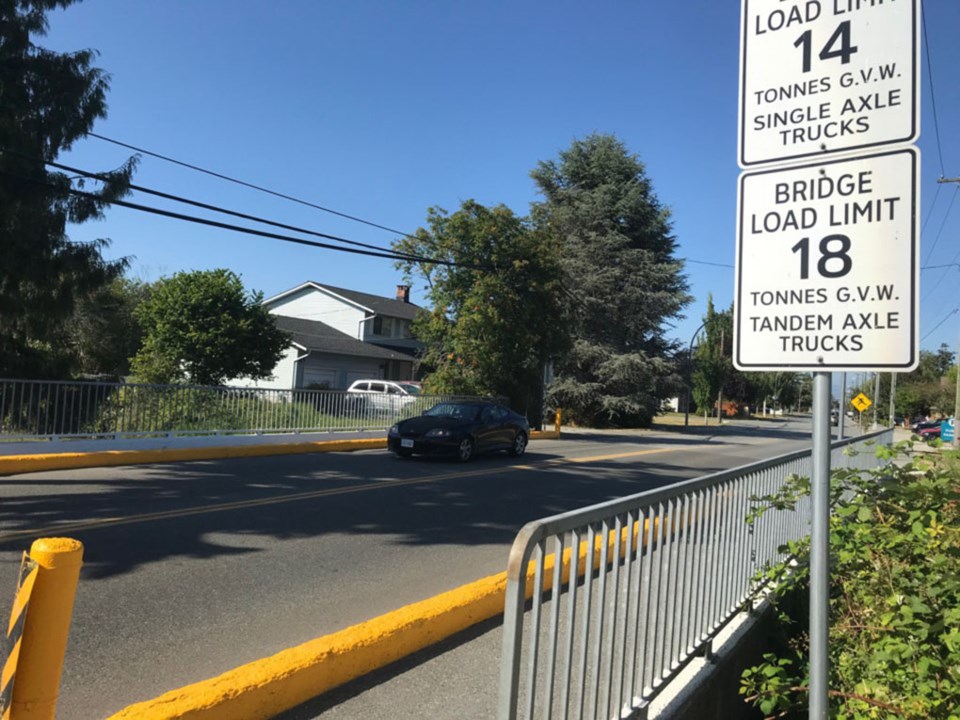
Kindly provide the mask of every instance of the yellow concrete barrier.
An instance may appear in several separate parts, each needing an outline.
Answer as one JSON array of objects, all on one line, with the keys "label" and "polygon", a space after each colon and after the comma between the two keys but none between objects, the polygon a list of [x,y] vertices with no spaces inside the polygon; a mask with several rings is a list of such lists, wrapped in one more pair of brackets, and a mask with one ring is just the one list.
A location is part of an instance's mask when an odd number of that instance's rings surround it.
[{"label": "yellow concrete barrier", "polygon": [[293,443],[195,448],[173,448],[153,450],[117,450],[74,453],[38,454],[11,456],[0,456],[0,475],[68,469],[170,462],[179,462],[228,458],[250,457],[321,452],[338,452],[386,448],[386,438],[350,440]]},{"label": "yellow concrete barrier", "polygon": [[14,682],[11,720],[53,720],[77,585],[83,557],[83,546],[79,541],[67,538],[40,538],[32,544],[29,556],[39,566],[29,602],[21,642],[19,661]]},{"label": "yellow concrete barrier", "polygon": [[[252,662],[214,678],[171,691],[155,699],[130,706],[112,716],[109,720],[265,720],[323,694],[328,691],[441,641],[476,624],[503,613],[507,579],[505,571],[276,654],[268,658]],[[609,543],[608,563],[613,562],[617,531],[611,531],[607,537],[596,536],[592,553],[586,540],[578,545],[578,576],[600,566],[602,543]],[[620,557],[645,546],[646,538],[640,535],[640,522],[621,530]],[[555,554],[544,557],[543,593],[551,589]],[[561,583],[569,582],[572,548],[566,548],[562,556]],[[526,596],[532,598],[535,563],[530,562],[527,569]]]}]

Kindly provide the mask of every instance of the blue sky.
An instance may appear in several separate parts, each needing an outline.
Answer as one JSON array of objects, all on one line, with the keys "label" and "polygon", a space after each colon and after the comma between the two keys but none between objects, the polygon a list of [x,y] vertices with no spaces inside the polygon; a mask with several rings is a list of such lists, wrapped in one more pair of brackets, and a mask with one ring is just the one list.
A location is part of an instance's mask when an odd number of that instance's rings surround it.
[{"label": "blue sky", "polygon": [[[58,50],[93,48],[100,52],[98,65],[112,75],[108,117],[94,128],[96,133],[407,232],[423,224],[430,205],[455,210],[463,199],[505,204],[522,215],[538,197],[528,172],[592,131],[615,133],[644,162],[660,200],[672,209],[674,229],[695,299],[669,334],[686,344],[702,319],[708,292],[722,308],[732,302],[736,224],[739,4],[730,0],[551,2],[487,0],[483,2],[274,0],[267,4],[218,0],[87,0],[51,16],[50,32],[39,44]],[[183,270],[228,267],[240,275],[247,288],[272,295],[309,280],[390,296],[402,278],[391,262],[253,238],[114,208],[103,222],[73,228],[72,239],[111,238],[110,257],[133,256],[131,276],[151,280]],[[960,185],[937,185],[938,176],[960,177],[960,83],[956,82],[955,38],[960,28],[960,4],[953,0],[925,0],[934,91],[931,95],[924,52],[920,146],[923,158],[921,262],[924,266],[960,263]],[[388,247],[394,235],[144,156],[135,183],[311,229]],[[960,265],[921,271],[921,347],[933,350],[943,342],[956,349],[960,325]],[[131,152],[89,137],[62,160],[85,169],[104,170],[121,164]],[[135,196],[132,200],[163,207],[160,201]],[[424,301],[420,287],[414,287],[413,301]],[[940,142],[934,129],[935,100]]]}]

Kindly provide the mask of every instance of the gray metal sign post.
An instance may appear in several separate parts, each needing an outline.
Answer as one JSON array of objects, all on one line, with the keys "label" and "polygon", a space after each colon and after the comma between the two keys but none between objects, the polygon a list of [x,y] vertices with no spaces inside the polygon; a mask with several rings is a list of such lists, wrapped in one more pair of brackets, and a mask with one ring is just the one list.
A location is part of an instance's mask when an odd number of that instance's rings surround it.
[{"label": "gray metal sign post", "polygon": [[811,492],[812,516],[810,560],[810,596],[809,631],[810,643],[809,654],[810,690],[809,719],[826,720],[829,715],[828,698],[829,644],[829,540],[830,494],[830,448],[831,372],[818,373],[813,376],[813,434]]}]

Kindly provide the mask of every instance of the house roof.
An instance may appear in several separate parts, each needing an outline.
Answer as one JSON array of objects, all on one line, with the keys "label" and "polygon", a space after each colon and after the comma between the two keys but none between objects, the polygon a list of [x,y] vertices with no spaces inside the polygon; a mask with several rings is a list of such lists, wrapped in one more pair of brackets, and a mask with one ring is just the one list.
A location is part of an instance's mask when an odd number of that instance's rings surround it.
[{"label": "house roof", "polygon": [[392,298],[341,288],[312,281],[309,281],[265,300],[265,304],[270,304],[286,296],[310,287],[332,293],[369,311],[378,315],[412,320],[420,307],[415,304]]},{"label": "house roof", "polygon": [[294,343],[308,351],[390,360],[411,360],[411,356],[356,339],[322,322],[279,315],[272,315],[277,327],[290,334]]}]

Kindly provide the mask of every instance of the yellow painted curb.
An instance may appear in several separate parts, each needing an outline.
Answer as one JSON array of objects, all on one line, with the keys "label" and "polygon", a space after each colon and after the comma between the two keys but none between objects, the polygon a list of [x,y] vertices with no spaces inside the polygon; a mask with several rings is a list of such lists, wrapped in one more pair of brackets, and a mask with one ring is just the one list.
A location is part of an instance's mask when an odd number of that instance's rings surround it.
[{"label": "yellow painted curb", "polygon": [[[441,641],[476,624],[503,613],[508,575],[504,572],[480,580],[276,654],[268,658],[249,663],[212,679],[171,691],[155,699],[129,706],[107,720],[265,720],[317,697],[328,691]],[[621,530],[620,557],[646,544],[638,522]],[[542,591],[549,591],[553,583],[554,553],[544,557]],[[567,547],[562,556],[561,583],[569,583],[572,549]],[[589,544],[583,540],[578,547],[578,576],[585,572]],[[591,569],[599,568],[604,537],[596,536],[593,547]],[[532,597],[535,562],[529,562],[527,570],[526,597]],[[617,532],[611,531],[606,539],[609,549],[608,563],[613,561]]]},{"label": "yellow painted curb", "polygon": [[226,446],[199,448],[173,448],[153,450],[119,450],[72,453],[0,456],[0,475],[67,469],[153,463],[172,462],[324,452],[339,452],[386,448],[386,438],[373,438],[335,441],[237,446]]},{"label": "yellow painted curb", "polygon": [[[236,446],[223,446],[199,448],[172,448],[153,450],[116,450],[79,453],[58,453],[0,456],[0,476],[15,474],[55,470],[170,462],[179,462],[228,458],[252,457],[323,452],[344,452],[387,448],[386,438],[362,439]],[[554,431],[531,431],[531,439],[559,439],[561,433]]]},{"label": "yellow painted curb", "polygon": [[250,663],[212,679],[169,692],[155,699],[131,706],[112,716],[109,720],[262,720],[297,706],[327,691],[440,641],[466,628],[502,613],[506,584],[506,573],[501,573],[408,606],[346,629],[281,652],[271,657]]}]

